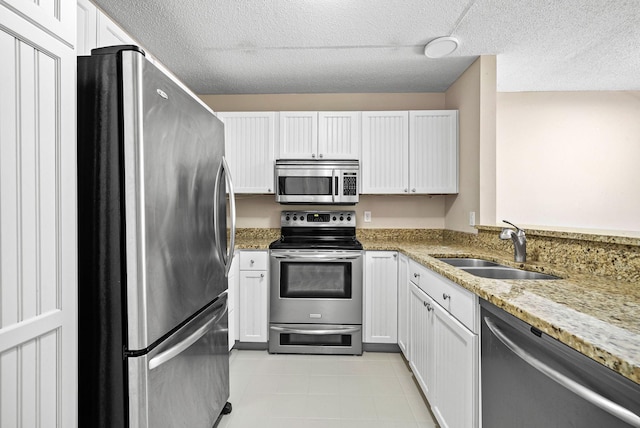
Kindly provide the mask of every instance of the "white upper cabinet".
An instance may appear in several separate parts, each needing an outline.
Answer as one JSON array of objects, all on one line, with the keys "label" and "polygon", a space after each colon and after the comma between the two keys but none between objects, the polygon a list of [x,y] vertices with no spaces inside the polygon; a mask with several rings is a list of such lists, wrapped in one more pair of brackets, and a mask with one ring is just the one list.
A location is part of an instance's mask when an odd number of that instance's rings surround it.
[{"label": "white upper cabinet", "polygon": [[84,0],[77,0],[77,19],[76,23],[77,27],[77,39],[76,56],[83,56],[90,55],[90,51],[97,46],[97,16],[98,12],[96,7],[88,1]]},{"label": "white upper cabinet", "polygon": [[217,114],[223,119],[225,126],[225,153],[230,169],[236,193],[274,193],[274,176],[275,144],[277,132],[277,113],[271,112],[231,112]]},{"label": "white upper cabinet", "polygon": [[458,193],[458,112],[454,110],[437,110],[433,111],[409,111],[409,180],[411,193],[430,194]]},{"label": "white upper cabinet", "polygon": [[362,112],[362,133],[361,192],[365,194],[395,194],[408,192],[408,162],[409,156],[408,133],[408,111],[378,111],[376,112]]},{"label": "white upper cabinet", "polygon": [[354,111],[338,112],[280,112],[279,152],[278,157],[283,159],[359,159],[360,141],[360,112]]},{"label": "white upper cabinet", "polygon": [[362,112],[362,194],[435,194],[458,193],[458,113],[454,110],[434,110],[432,111],[418,111]]},{"label": "white upper cabinet", "polygon": [[106,15],[103,13],[98,13],[97,18],[97,47],[102,47],[116,45],[138,44],[135,40]]},{"label": "white upper cabinet", "polygon": [[360,119],[361,113],[356,111],[338,112],[318,112],[318,144],[317,157],[328,159],[360,159]]},{"label": "white upper cabinet", "polygon": [[280,114],[279,126],[280,124],[279,153],[278,157],[281,159],[314,159],[318,158],[317,149],[318,136],[317,132],[318,122],[318,116],[317,112],[294,112],[282,111]]}]

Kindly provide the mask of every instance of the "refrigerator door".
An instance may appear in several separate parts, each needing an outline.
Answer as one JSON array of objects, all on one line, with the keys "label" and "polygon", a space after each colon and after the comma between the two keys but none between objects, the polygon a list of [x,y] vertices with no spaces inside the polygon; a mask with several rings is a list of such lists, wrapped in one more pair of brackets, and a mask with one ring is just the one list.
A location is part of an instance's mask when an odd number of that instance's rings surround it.
[{"label": "refrigerator door", "polygon": [[[215,194],[216,178],[225,153],[223,123],[136,51],[123,51],[122,56],[123,137],[126,251],[127,347],[129,351],[146,349],[214,299],[227,288],[225,265],[216,246],[216,240],[226,244],[226,214],[216,219],[217,231],[213,221],[220,202]],[[216,233],[225,235],[216,238]]]},{"label": "refrigerator door", "polygon": [[129,376],[129,393],[130,427],[143,428],[211,428],[220,414],[229,396],[229,362],[227,346],[228,340],[227,293],[225,292],[202,313],[181,328],[146,355],[128,358]]}]

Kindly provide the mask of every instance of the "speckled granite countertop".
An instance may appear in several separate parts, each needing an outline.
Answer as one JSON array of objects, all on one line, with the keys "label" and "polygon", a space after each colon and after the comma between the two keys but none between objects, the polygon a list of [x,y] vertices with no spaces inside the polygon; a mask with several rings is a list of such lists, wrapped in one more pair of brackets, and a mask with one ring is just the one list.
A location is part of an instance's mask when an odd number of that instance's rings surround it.
[{"label": "speckled granite countertop", "polygon": [[[465,245],[443,245],[439,239],[416,242],[387,239],[371,239],[359,237],[366,250],[398,251],[526,322],[637,383],[640,384],[640,285],[604,277],[565,271],[557,267],[532,263],[518,264],[488,250]],[[562,278],[558,280],[496,280],[477,277],[438,260],[437,257],[478,257],[498,262],[505,265],[553,274]],[[267,249],[270,242],[277,238],[277,230],[268,229],[268,233],[258,236],[243,236],[236,240],[238,249]]]},{"label": "speckled granite countertop", "polygon": [[[583,275],[535,264],[517,264],[485,250],[462,246],[424,243],[365,240],[363,244],[366,250],[397,250],[515,316],[635,382],[640,384],[640,287],[635,284],[589,275]],[[475,257],[487,259],[506,265],[553,274],[562,278],[558,280],[496,280],[477,277],[438,260],[439,257]]]}]

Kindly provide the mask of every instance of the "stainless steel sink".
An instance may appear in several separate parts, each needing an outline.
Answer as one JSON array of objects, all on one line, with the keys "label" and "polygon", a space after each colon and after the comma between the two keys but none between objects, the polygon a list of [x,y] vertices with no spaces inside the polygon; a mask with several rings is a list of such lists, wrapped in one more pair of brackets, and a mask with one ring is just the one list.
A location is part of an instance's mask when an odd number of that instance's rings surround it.
[{"label": "stainless steel sink", "polygon": [[439,258],[438,260],[442,261],[452,266],[457,267],[479,267],[502,266],[494,262],[482,259],[474,258]]},{"label": "stainless steel sink", "polygon": [[496,266],[492,267],[461,267],[460,269],[479,277],[495,279],[533,280],[548,280],[561,279],[558,277],[544,273],[529,271],[507,267]]},{"label": "stainless steel sink", "polygon": [[492,261],[476,258],[467,258],[461,257],[459,258],[439,258],[439,260],[479,277],[494,279],[534,280],[552,280],[561,278],[552,275],[536,272],[523,270],[502,265]]}]

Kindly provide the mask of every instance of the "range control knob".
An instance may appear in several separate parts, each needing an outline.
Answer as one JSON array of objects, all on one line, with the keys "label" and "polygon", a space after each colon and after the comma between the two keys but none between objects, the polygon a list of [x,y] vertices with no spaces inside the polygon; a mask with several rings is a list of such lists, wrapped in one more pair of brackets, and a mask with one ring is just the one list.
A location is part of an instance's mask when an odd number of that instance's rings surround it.
[{"label": "range control knob", "polygon": [[290,216],[287,215],[285,219],[287,220],[285,221],[289,221],[290,220]]},{"label": "range control knob", "polygon": [[333,216],[333,221],[336,221],[337,219],[337,217],[335,216]]},{"label": "range control knob", "polygon": [[293,219],[295,222],[297,220],[297,216],[294,216]]},{"label": "range control knob", "polygon": [[351,221],[351,217],[349,215],[347,218],[347,221]]},{"label": "range control knob", "polygon": [[340,218],[340,221],[343,221],[344,219],[344,218],[342,215]]}]

